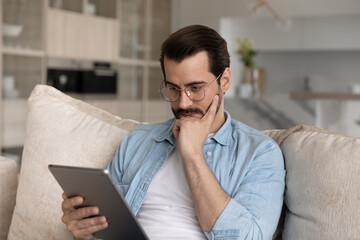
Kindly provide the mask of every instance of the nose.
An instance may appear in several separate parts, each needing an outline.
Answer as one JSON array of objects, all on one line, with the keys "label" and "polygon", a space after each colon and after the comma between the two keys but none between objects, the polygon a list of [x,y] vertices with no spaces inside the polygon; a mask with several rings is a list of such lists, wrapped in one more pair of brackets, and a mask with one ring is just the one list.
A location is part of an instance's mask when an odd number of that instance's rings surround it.
[{"label": "nose", "polygon": [[187,109],[189,107],[193,104],[193,101],[188,97],[190,96],[188,96],[186,91],[181,91],[179,102],[179,107],[183,109]]}]

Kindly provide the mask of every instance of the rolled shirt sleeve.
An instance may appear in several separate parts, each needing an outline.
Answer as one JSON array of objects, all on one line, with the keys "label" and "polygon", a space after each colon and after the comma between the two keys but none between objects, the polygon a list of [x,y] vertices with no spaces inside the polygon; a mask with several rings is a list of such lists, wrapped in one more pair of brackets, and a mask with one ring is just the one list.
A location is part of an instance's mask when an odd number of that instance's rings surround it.
[{"label": "rolled shirt sleeve", "polygon": [[276,229],[280,215],[283,203],[283,197],[285,185],[285,174],[283,157],[281,151],[278,146],[272,143],[267,145],[263,150],[259,152],[253,160],[246,175],[237,191],[233,195],[231,199],[217,220],[211,232],[205,232],[208,239],[262,239],[272,239],[272,236]]}]

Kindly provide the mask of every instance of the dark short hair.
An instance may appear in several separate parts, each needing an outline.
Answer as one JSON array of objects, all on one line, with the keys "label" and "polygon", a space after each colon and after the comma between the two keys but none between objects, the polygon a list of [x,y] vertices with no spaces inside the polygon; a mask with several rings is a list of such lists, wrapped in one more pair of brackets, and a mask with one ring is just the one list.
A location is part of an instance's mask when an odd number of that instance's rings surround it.
[{"label": "dark short hair", "polygon": [[[230,67],[230,58],[227,47],[226,41],[214,30],[208,27],[200,25],[190,25],[179,30],[171,34],[167,40],[163,44],[162,43],[160,61],[165,81],[166,79],[164,64],[164,57],[179,62],[202,51],[206,51],[209,59],[209,71],[217,77],[220,74],[228,67]],[[220,78],[217,82],[220,83]]]}]

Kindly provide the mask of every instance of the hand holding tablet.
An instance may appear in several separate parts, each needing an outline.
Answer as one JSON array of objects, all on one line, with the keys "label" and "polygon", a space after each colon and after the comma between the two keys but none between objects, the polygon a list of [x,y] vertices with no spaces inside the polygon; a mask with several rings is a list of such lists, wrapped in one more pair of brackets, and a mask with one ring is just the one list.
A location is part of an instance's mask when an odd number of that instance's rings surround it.
[{"label": "hand holding tablet", "polygon": [[62,210],[64,214],[61,220],[67,227],[67,228],[73,235],[77,239],[93,239],[94,233],[104,229],[108,227],[108,223],[106,217],[102,216],[95,216],[99,214],[99,207],[89,207],[79,208],[79,205],[83,203],[83,198],[79,196],[76,196],[68,199],[64,192],[63,197],[64,200],[62,204]]},{"label": "hand holding tablet", "polygon": [[[82,234],[87,234],[91,235],[91,232],[95,232],[94,237],[102,239],[148,239],[145,233],[136,219],[130,208],[121,194],[116,187],[107,170],[101,169],[86,168],[54,165],[49,165],[49,169],[64,191],[65,195],[63,198],[69,201],[64,200],[63,208],[66,211],[74,210],[68,215],[72,218],[62,220],[66,220],[81,221],[74,224],[70,224],[70,228],[79,229],[79,223],[84,227]],[[80,197],[71,198],[75,196],[82,196]]]}]

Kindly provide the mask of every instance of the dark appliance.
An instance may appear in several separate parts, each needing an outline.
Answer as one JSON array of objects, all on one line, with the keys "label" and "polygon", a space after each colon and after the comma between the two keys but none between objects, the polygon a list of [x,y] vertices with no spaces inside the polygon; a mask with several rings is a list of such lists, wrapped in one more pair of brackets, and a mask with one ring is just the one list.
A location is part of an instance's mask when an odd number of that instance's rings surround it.
[{"label": "dark appliance", "polygon": [[47,84],[56,88],[64,92],[81,92],[82,85],[81,83],[82,75],[81,71],[77,70],[54,69],[48,69],[47,72]]},{"label": "dark appliance", "polygon": [[82,93],[116,93],[117,87],[117,74],[115,70],[107,69],[96,69],[94,70],[86,71],[82,71]]},{"label": "dark appliance", "polygon": [[110,64],[102,63],[94,63],[94,69],[88,70],[80,70],[58,69],[48,69],[47,84],[53,86],[61,91],[66,92],[86,93],[97,94],[115,94],[117,91],[117,72],[111,68]]}]

